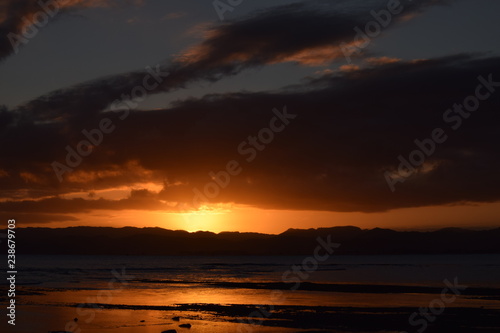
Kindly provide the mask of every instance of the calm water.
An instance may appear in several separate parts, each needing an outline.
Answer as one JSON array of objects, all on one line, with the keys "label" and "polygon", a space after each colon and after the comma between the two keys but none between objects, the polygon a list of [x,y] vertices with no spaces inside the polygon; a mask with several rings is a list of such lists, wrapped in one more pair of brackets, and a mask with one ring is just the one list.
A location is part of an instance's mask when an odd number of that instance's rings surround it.
[{"label": "calm water", "polygon": [[[386,307],[412,307],[426,306],[437,296],[430,293],[383,293],[308,291],[281,290],[282,294],[278,300],[273,295],[273,287],[264,283],[282,282],[282,275],[294,265],[300,265],[304,257],[287,256],[271,257],[204,257],[104,256],[18,256],[17,261],[18,274],[17,285],[22,292],[17,296],[19,325],[15,328],[8,326],[9,332],[46,332],[50,330],[64,330],[64,324],[76,317],[80,318],[80,326],[91,332],[100,333],[113,331],[124,332],[161,332],[160,328],[170,328],[176,325],[171,319],[175,311],[158,311],[152,308],[148,310],[143,306],[173,306],[177,304],[270,305],[332,306],[381,308]],[[500,255],[424,255],[412,256],[403,255],[399,256],[333,256],[300,282],[377,285],[430,286],[444,288],[443,280],[457,278],[460,284],[470,287],[500,288]],[[190,332],[232,332],[236,323],[197,313],[181,314],[196,320],[196,328]],[[500,309],[500,300],[477,297],[458,297],[451,307],[480,307]],[[112,309],[97,310],[91,321],[89,315],[77,310],[75,304],[93,304],[126,305],[127,309]],[[254,332],[274,332],[265,327]],[[235,285],[245,281],[247,286]]]},{"label": "calm water", "polygon": [[[164,257],[148,256],[19,256],[17,264],[21,283],[51,288],[72,288],[97,286],[101,282],[112,279],[112,269],[120,271],[124,268],[127,274],[134,276],[136,280],[146,279],[153,280],[170,280],[190,282],[203,282],[207,281],[236,282],[281,281],[282,274],[294,265],[299,265],[305,257],[290,256],[268,257],[200,257],[168,256]],[[500,255],[394,255],[390,256],[333,256],[325,262],[319,264],[318,269],[310,274],[306,281],[326,283],[394,284],[412,284],[438,286],[442,284],[443,279],[458,277],[459,281],[471,286],[500,287]]]}]

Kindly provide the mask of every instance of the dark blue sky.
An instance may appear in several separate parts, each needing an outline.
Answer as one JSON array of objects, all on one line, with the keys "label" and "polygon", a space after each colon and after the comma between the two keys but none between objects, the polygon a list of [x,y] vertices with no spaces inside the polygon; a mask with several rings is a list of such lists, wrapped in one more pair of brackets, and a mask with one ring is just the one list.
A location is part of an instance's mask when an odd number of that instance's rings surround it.
[{"label": "dark blue sky", "polygon": [[[58,16],[48,24],[16,54],[9,57],[0,64],[0,103],[13,107],[55,90],[108,75],[127,72],[154,65],[179,53],[201,40],[203,28],[221,22],[211,1],[161,1],[147,0],[141,5],[125,4],[121,0],[119,6],[82,9]],[[466,52],[500,52],[500,45],[498,41],[500,2],[493,0],[458,0],[444,6],[433,6],[405,22],[392,24],[370,43],[366,50],[373,52],[375,56],[387,56],[406,60],[431,58]],[[170,101],[191,96],[199,97],[208,93],[246,90],[253,91],[265,91],[297,83],[304,77],[326,68],[334,69],[344,62],[340,61],[327,66],[313,67],[302,67],[291,64],[281,64],[248,70],[235,77],[229,77],[214,84],[204,83],[194,84],[172,94],[152,96],[140,105],[145,108],[166,107]],[[231,12],[224,13],[225,20],[236,20],[255,10],[259,10],[281,4],[294,3],[294,1],[244,1]],[[350,6],[376,4],[375,8],[383,8],[386,1],[350,1]]]}]

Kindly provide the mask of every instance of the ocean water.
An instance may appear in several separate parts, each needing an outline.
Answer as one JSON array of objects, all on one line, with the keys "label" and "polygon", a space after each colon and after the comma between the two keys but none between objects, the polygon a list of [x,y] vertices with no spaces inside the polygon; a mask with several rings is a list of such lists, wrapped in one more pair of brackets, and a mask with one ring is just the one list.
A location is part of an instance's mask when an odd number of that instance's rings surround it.
[{"label": "ocean water", "polygon": [[[269,282],[282,281],[283,274],[294,266],[300,267],[305,256],[223,256],[219,257],[163,256],[98,256],[32,255],[17,257],[17,265],[21,284],[52,288],[64,288],[95,287],[113,277],[112,271],[116,270],[134,276],[136,280],[157,280],[168,280],[180,282]],[[457,277],[459,281],[470,286],[493,287],[500,287],[500,255],[494,254],[482,255],[437,255],[331,256],[328,260],[318,263],[317,269],[311,270],[303,281],[322,283],[391,284],[440,286],[443,280]]]},{"label": "ocean water", "polygon": [[[190,332],[234,332],[235,320],[226,314],[213,315],[206,311],[176,309],[180,305],[198,304],[207,305],[240,306],[276,305],[287,306],[301,306],[315,311],[316,307],[393,308],[401,307],[411,309],[427,305],[446,287],[445,280],[455,281],[471,290],[491,290],[495,295],[480,293],[457,298],[449,307],[500,309],[500,255],[411,255],[375,256],[333,256],[306,271],[301,264],[306,257],[295,256],[255,257],[246,256],[196,257],[174,256],[64,256],[29,255],[17,257],[18,319],[21,325],[16,328],[8,327],[6,332],[46,332],[52,329],[63,330],[64,326],[74,318],[80,318],[79,327],[94,332],[161,332],[158,327],[172,327],[171,317],[180,314],[197,322],[196,328]],[[97,310],[87,311],[77,308],[79,304],[92,305]],[[379,286],[395,286],[401,289],[379,290]],[[411,287],[429,287],[428,291],[414,291]],[[254,332],[275,332],[265,327]],[[340,287],[334,290],[329,289],[332,284]],[[299,286],[299,290],[292,290],[291,285]],[[295,283],[284,286],[283,281]],[[300,275],[292,272],[300,269]]]}]

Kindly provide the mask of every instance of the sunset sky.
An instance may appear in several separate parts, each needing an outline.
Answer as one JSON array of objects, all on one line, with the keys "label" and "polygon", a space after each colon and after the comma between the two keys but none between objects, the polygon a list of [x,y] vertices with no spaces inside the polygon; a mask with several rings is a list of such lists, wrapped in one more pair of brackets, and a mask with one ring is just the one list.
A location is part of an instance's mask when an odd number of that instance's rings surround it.
[{"label": "sunset sky", "polygon": [[[500,205],[500,45],[498,41],[500,2],[493,0],[432,0],[404,1],[368,0],[310,1],[246,0],[222,13],[211,0],[91,0],[42,1],[54,12],[48,16],[36,0],[0,0],[0,211],[3,219],[16,218],[18,227],[114,226],[161,227],[169,229],[279,233],[291,228],[311,228],[347,225],[421,230],[448,227],[499,227]],[[411,165],[416,156],[424,156],[422,163]],[[37,19],[47,21],[31,25]]]}]

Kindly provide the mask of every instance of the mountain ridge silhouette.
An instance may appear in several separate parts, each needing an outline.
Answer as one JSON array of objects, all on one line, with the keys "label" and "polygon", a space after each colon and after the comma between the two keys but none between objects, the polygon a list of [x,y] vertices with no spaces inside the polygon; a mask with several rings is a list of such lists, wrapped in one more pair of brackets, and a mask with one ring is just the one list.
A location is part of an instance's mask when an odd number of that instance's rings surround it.
[{"label": "mountain ridge silhouette", "polygon": [[[82,227],[60,228],[16,228],[16,253],[21,254],[125,255],[311,255],[318,244],[318,238],[341,244],[334,253],[341,254],[459,254],[500,253],[500,228],[485,230],[476,230],[457,228],[446,228],[433,231],[400,231],[379,228],[367,229],[350,226],[310,229],[289,229],[279,234],[268,234],[252,232],[225,232],[215,233],[206,231],[190,232],[182,230],[173,230],[156,227],[139,228],[133,227],[114,228],[110,227]],[[0,247],[7,247],[6,241]]]}]

